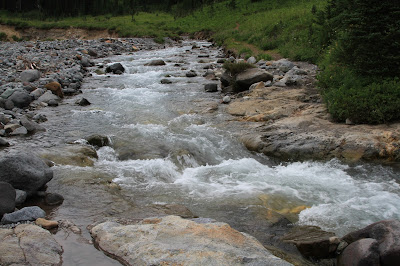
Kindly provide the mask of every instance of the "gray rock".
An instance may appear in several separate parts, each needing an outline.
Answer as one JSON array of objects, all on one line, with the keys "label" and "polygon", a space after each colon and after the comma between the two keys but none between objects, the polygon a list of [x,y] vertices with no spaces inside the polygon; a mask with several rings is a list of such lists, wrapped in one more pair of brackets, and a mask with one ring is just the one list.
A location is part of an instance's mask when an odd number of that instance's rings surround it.
[{"label": "gray rock", "polygon": [[0,192],[1,190],[0,197],[0,216],[1,218],[4,214],[13,212],[15,208],[16,204],[15,200],[16,196],[16,192],[15,190],[9,183],[5,182],[0,182]]},{"label": "gray rock", "polygon": [[189,78],[192,77],[196,77],[197,75],[197,73],[193,70],[188,71],[186,74],[185,74],[187,78],[188,76]]},{"label": "gray rock", "polygon": [[92,104],[85,98],[83,98],[81,99],[76,101],[75,104],[82,106],[87,106]]},{"label": "gray rock", "polygon": [[26,128],[28,132],[34,132],[45,131],[45,128],[41,126],[35,122],[34,121],[30,121],[26,116],[22,116],[20,119],[20,124]]},{"label": "gray rock", "polygon": [[248,90],[251,85],[262,81],[265,82],[271,80],[273,80],[273,75],[269,73],[264,70],[256,68],[250,68],[238,74],[235,81],[238,86],[238,90],[241,91]]},{"label": "gray rock", "polygon": [[91,234],[99,248],[107,253],[111,254],[128,265],[210,265],[271,265],[278,266],[291,264],[274,256],[259,242],[253,237],[235,230],[225,223],[199,223],[176,216],[167,216],[162,218],[147,219],[138,224],[124,225],[113,222],[101,223],[91,229]]},{"label": "gray rock", "polygon": [[4,108],[7,110],[11,110],[15,107],[13,101],[9,100],[8,98],[5,103]]},{"label": "gray rock", "polygon": [[32,119],[37,122],[43,122],[47,121],[47,119],[45,115],[41,114],[37,114],[35,115],[34,115]]},{"label": "gray rock", "polygon": [[98,55],[98,53],[93,49],[89,49],[91,48],[87,49],[89,55],[95,57],[99,56]]},{"label": "gray rock", "polygon": [[45,89],[39,88],[35,90],[30,93],[30,94],[35,100],[39,98],[41,96],[47,91],[43,90]]},{"label": "gray rock", "polygon": [[231,85],[232,83],[233,85],[234,79],[227,71],[225,71],[220,78],[221,84],[226,87]]},{"label": "gray rock", "polygon": [[106,73],[108,73],[121,74],[125,72],[125,68],[123,67],[121,63],[115,63],[111,65],[106,68]]},{"label": "gray rock", "polygon": [[[33,221],[37,219],[38,218],[44,218],[46,215],[45,211],[40,208],[41,207],[34,206],[32,207],[26,207],[14,212],[5,214],[2,219],[0,223],[7,224],[16,223],[26,221]],[[15,196],[14,199],[15,201]]]},{"label": "gray rock", "polygon": [[37,99],[37,102],[41,103],[42,102],[48,103],[52,100],[54,100],[58,102],[61,100],[58,96],[54,94],[50,91],[48,91],[45,93]]},{"label": "gray rock", "polygon": [[8,99],[15,91],[15,89],[11,88],[9,88],[1,94],[0,97],[4,99]]},{"label": "gray rock", "polygon": [[22,190],[16,189],[16,193],[15,202],[16,206],[18,206],[22,204],[26,201],[27,195],[27,193],[26,192]]},{"label": "gray rock", "polygon": [[33,99],[31,95],[28,93],[24,91],[15,91],[8,99],[12,101],[13,102],[15,107],[21,108],[28,107],[30,103],[31,103]]},{"label": "gray rock", "polygon": [[6,147],[10,146],[9,142],[4,139],[0,137],[0,147]]},{"label": "gray rock", "polygon": [[97,135],[92,135],[85,138],[90,145],[97,147],[109,146],[110,145],[110,141],[108,137],[107,136]]},{"label": "gray rock", "polygon": [[230,96],[224,96],[222,102],[223,100],[223,103],[227,104],[231,102],[231,100]]},{"label": "gray rock", "polygon": [[162,84],[172,84],[172,81],[168,79],[163,79],[159,82]]},{"label": "gray rock", "polygon": [[9,182],[14,188],[23,190],[28,192],[28,193],[36,191],[42,187],[53,178],[53,172],[45,163],[42,159],[33,154],[25,153],[21,153],[17,154],[8,154],[0,157],[0,181]]},{"label": "gray rock", "polygon": [[58,101],[53,99],[47,102],[48,106],[55,107],[59,105]]},{"label": "gray rock", "polygon": [[247,63],[251,64],[255,64],[257,62],[256,58],[252,56],[253,57],[251,57],[247,59]]},{"label": "gray rock", "polygon": [[145,64],[145,66],[159,66],[166,65],[166,64],[163,60],[159,59],[160,60],[153,60],[148,63]]},{"label": "gray rock", "polygon": [[392,265],[397,265],[395,264],[380,264],[380,259],[378,249],[379,243],[374,239],[370,238],[366,238],[357,241],[350,244],[338,258],[338,266],[345,266],[349,265],[360,266],[368,265],[369,266]]},{"label": "gray rock", "polygon": [[93,63],[86,57],[82,57],[81,61],[81,65],[84,67],[89,67],[93,66]]},{"label": "gray rock", "polygon": [[64,200],[64,197],[62,195],[55,193],[48,193],[47,195],[46,193],[45,200],[46,204],[51,206],[58,205],[62,204]]},{"label": "gray rock", "polygon": [[32,82],[37,80],[40,79],[41,74],[39,70],[33,69],[35,70],[26,70],[22,72],[20,77],[22,82]]},{"label": "gray rock", "polygon": [[28,134],[28,130],[25,127],[21,126],[17,128],[10,133],[11,136],[26,135]]},{"label": "gray rock", "polygon": [[222,58],[221,58],[217,60],[217,63],[221,64],[225,63],[226,60]]},{"label": "gray rock", "polygon": [[211,84],[205,84],[204,88],[206,92],[217,92],[218,90],[218,85],[214,83],[209,83]]},{"label": "gray rock", "polygon": [[288,72],[290,70],[294,67],[294,63],[286,59],[281,59],[277,61],[275,61],[273,65],[277,67],[280,71],[284,72]]}]

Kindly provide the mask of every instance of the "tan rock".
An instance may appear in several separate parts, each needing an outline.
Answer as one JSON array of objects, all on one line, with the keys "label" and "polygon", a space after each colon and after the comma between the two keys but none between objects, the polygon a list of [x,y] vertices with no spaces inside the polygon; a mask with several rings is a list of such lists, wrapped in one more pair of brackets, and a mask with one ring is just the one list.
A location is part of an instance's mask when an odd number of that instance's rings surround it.
[{"label": "tan rock", "polygon": [[64,96],[61,86],[61,84],[57,82],[52,82],[47,84],[46,83],[45,88],[48,90],[53,91],[51,92],[61,98],[65,97]]},{"label": "tan rock", "polygon": [[35,222],[36,225],[40,226],[45,229],[50,229],[58,227],[58,222],[56,221],[47,220],[43,218],[38,218]]}]

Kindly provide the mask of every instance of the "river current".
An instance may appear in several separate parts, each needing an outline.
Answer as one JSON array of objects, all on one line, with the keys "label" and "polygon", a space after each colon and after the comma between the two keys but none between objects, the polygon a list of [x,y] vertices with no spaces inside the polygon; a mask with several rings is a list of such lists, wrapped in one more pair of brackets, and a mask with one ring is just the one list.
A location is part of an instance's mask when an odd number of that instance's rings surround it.
[{"label": "river current", "polygon": [[[227,222],[237,219],[250,207],[271,209],[286,216],[291,222],[303,225],[316,225],[340,235],[383,219],[400,219],[400,190],[398,170],[392,167],[375,164],[365,164],[349,165],[336,160],[324,162],[277,162],[263,155],[250,152],[239,141],[232,117],[223,112],[223,106],[219,104],[222,96],[218,93],[206,93],[203,85],[211,82],[202,77],[205,72],[205,66],[216,62],[216,57],[223,52],[205,42],[196,42],[200,49],[192,49],[193,43],[187,42],[182,45],[151,51],[139,51],[130,55],[120,55],[109,58],[111,62],[120,62],[127,71],[121,75],[94,75],[85,80],[83,94],[92,104],[86,108],[69,104],[60,106],[52,115],[46,125],[48,131],[39,141],[47,138],[58,139],[62,142],[82,142],[84,137],[93,134],[107,135],[113,144],[98,150],[99,158],[93,167],[77,167],[57,165],[54,169],[57,176],[70,175],[78,176],[88,172],[95,172],[99,175],[106,175],[119,185],[124,198],[138,205],[171,203],[185,205],[197,215]],[[168,63],[164,66],[144,66],[153,59],[163,59]],[[184,73],[192,69],[199,73],[197,77],[187,78]],[[161,79],[170,79],[171,84],[161,84]],[[212,113],[208,111],[218,105],[220,109]],[[98,59],[96,63],[102,63],[105,59]],[[256,218],[248,216],[249,220]]]}]

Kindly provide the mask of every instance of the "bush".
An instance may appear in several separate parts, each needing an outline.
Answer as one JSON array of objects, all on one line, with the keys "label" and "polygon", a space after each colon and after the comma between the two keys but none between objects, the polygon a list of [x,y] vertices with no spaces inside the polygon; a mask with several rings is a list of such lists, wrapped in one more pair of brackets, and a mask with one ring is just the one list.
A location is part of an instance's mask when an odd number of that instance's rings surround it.
[{"label": "bush", "polygon": [[400,119],[400,81],[398,78],[386,79],[379,81],[372,82],[368,79],[362,78],[345,68],[340,66],[331,66],[319,75],[319,84],[323,89],[322,93],[329,112],[336,121],[343,122],[348,119],[355,123],[377,124],[390,122]]},{"label": "bush", "polygon": [[7,39],[7,34],[3,32],[0,32],[0,41],[6,41]]},{"label": "bush", "polygon": [[234,62],[230,62],[226,61],[223,65],[223,68],[227,70],[232,76],[234,76],[242,72],[247,69],[256,67],[254,65],[244,62],[240,62],[236,63]]}]

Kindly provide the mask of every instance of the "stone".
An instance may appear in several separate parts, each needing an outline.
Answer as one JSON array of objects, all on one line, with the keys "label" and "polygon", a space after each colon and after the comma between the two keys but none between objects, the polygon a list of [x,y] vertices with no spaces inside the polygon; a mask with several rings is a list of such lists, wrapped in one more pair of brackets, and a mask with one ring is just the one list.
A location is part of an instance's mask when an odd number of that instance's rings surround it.
[{"label": "stone", "polygon": [[59,105],[59,104],[57,100],[51,99],[53,100],[49,100],[47,104],[49,105],[47,106],[56,107]]},{"label": "stone", "polygon": [[314,226],[299,226],[294,228],[281,239],[285,242],[294,244],[303,256],[308,257],[319,259],[334,257],[337,246],[340,244],[339,238],[335,237],[334,233],[327,232],[318,227]]},{"label": "stone", "polygon": [[40,79],[41,74],[39,70],[34,69],[32,70],[26,70],[22,72],[21,73],[20,77],[22,82],[33,82],[39,79]]},{"label": "stone", "polygon": [[98,55],[98,53],[93,49],[89,48],[87,51],[89,55],[93,57],[97,57]]},{"label": "stone", "polygon": [[225,63],[226,60],[222,58],[218,59],[217,62],[218,64],[222,64]]},{"label": "stone", "polygon": [[172,84],[172,81],[168,79],[163,79],[159,82],[162,84]]},{"label": "stone", "polygon": [[10,145],[10,143],[4,139],[0,137],[0,147],[9,147]]},{"label": "stone", "polygon": [[273,75],[269,73],[264,70],[256,68],[249,68],[242,72],[237,75],[235,81],[237,85],[238,89],[236,90],[241,91],[243,91],[248,90],[251,85],[262,81],[265,82],[271,80],[273,80]]},{"label": "stone", "polygon": [[45,203],[50,206],[59,205],[63,203],[64,199],[65,198],[61,195],[56,193],[47,193],[45,197]]},{"label": "stone", "polygon": [[283,72],[288,72],[290,70],[294,67],[294,63],[286,59],[281,59],[279,60],[278,60],[273,63],[277,68],[278,69]]},{"label": "stone", "polygon": [[35,115],[34,115],[32,119],[37,122],[43,122],[47,121],[47,119],[45,115],[41,114],[37,114]]},{"label": "stone", "polygon": [[145,64],[145,66],[162,66],[167,64],[162,60],[160,59],[156,60],[153,60],[148,63]]},{"label": "stone", "polygon": [[41,96],[46,92],[44,89],[39,88],[35,90],[30,93],[30,94],[35,100],[39,98]]},{"label": "stone", "polygon": [[21,126],[17,128],[10,133],[11,136],[26,135],[28,134],[28,130],[25,127]]},{"label": "stone", "polygon": [[221,75],[220,79],[222,86],[226,86],[225,87],[229,86],[234,83],[234,78],[229,74],[230,73],[226,71]]},{"label": "stone", "polygon": [[40,156],[57,164],[66,165],[73,165],[82,167],[93,166],[94,164],[94,159],[98,158],[96,150],[92,147],[87,145],[69,145],[65,146],[62,146],[51,149],[48,149],[42,152]]},{"label": "stone", "polygon": [[30,121],[26,116],[22,116],[20,119],[20,124],[26,128],[28,132],[34,132],[45,131],[45,128],[41,126],[37,123],[33,121]]},{"label": "stone", "polygon": [[22,190],[16,189],[16,193],[15,202],[16,206],[18,206],[22,204],[26,201],[27,197],[27,193],[26,192]]},{"label": "stone", "polygon": [[8,124],[4,126],[4,129],[7,134],[10,134],[11,133],[18,128],[22,126],[19,124]]},{"label": "stone", "polygon": [[81,65],[84,67],[90,67],[94,64],[86,57],[83,57],[79,60],[81,61]]},{"label": "stone", "polygon": [[380,259],[378,249],[379,244],[377,240],[370,238],[366,238],[354,242],[350,244],[338,258],[337,266],[345,266],[349,265],[360,266],[368,265],[369,266],[392,265],[397,265],[395,264],[380,264]]},{"label": "stone", "polygon": [[50,229],[57,228],[59,225],[60,224],[56,221],[47,220],[43,218],[38,218],[37,220],[36,218],[35,224],[43,228],[48,230]]},{"label": "stone", "polygon": [[53,172],[45,163],[42,159],[33,154],[29,153],[21,153],[9,154],[0,157],[0,181],[8,182],[16,189],[20,189],[25,191],[29,193],[37,191],[53,178]]},{"label": "stone", "polygon": [[1,221],[1,223],[6,224],[16,223],[26,221],[34,221],[38,218],[44,218],[46,215],[45,211],[40,208],[41,207],[34,206],[32,207],[26,207],[14,212],[5,214],[4,215]]},{"label": "stone", "polygon": [[9,88],[1,94],[0,97],[4,99],[8,99],[15,91],[15,89],[11,88]]},{"label": "stone", "polygon": [[0,182],[0,192],[1,190],[0,197],[0,216],[1,218],[4,214],[13,212],[15,208],[16,204],[15,200],[16,196],[16,192],[15,190],[9,183],[5,182]]},{"label": "stone", "polygon": [[114,63],[114,64],[107,66],[106,71],[106,73],[110,73],[119,74],[117,73],[119,70],[120,75],[121,74],[125,72],[125,68],[123,67],[121,63]]},{"label": "stone", "polygon": [[33,100],[32,96],[28,93],[24,91],[16,91],[7,99],[12,101],[15,107],[22,108],[28,107],[29,105]]},{"label": "stone", "polygon": [[37,99],[37,102],[42,103],[40,102],[48,103],[52,100],[54,100],[58,102],[60,101],[60,98],[56,95],[51,92],[52,91],[48,91],[46,92]]},{"label": "stone", "polygon": [[191,70],[185,74],[187,78],[188,76],[189,78],[192,77],[196,77],[197,75],[197,73],[193,70]]},{"label": "stone", "polygon": [[256,58],[252,56],[253,57],[251,57],[247,59],[247,63],[251,64],[255,64],[257,62]]},{"label": "stone", "polygon": [[222,100],[223,103],[226,104],[230,103],[231,101],[231,100],[230,96],[224,96]]},{"label": "stone", "polygon": [[218,85],[214,83],[209,83],[211,84],[205,84],[204,88],[206,92],[217,92],[218,90]]},{"label": "stone", "polygon": [[43,86],[48,90],[49,90],[54,94],[61,98],[64,98],[64,96],[62,88],[60,83],[56,82],[51,82]]},{"label": "stone", "polygon": [[256,83],[252,84],[249,88],[249,90],[251,93],[254,89],[255,90],[261,89],[265,87],[264,82],[258,82],[260,83]]},{"label": "stone", "polygon": [[106,222],[95,226],[89,231],[100,249],[128,265],[274,265],[278,266],[291,264],[276,257],[267,250],[253,237],[235,230],[225,223],[199,223],[176,216],[168,216],[161,218],[145,219],[140,224],[124,225],[114,222]]},{"label": "stone", "polygon": [[81,99],[76,101],[75,104],[82,106],[87,106],[92,104],[85,98],[83,98]]},{"label": "stone", "polygon": [[8,99],[5,101],[4,109],[9,110],[10,110],[14,109],[14,105],[13,101],[12,101]]},{"label": "stone", "polygon": [[109,146],[110,144],[109,138],[107,136],[97,135],[92,135],[85,138],[90,145],[97,147]]}]

